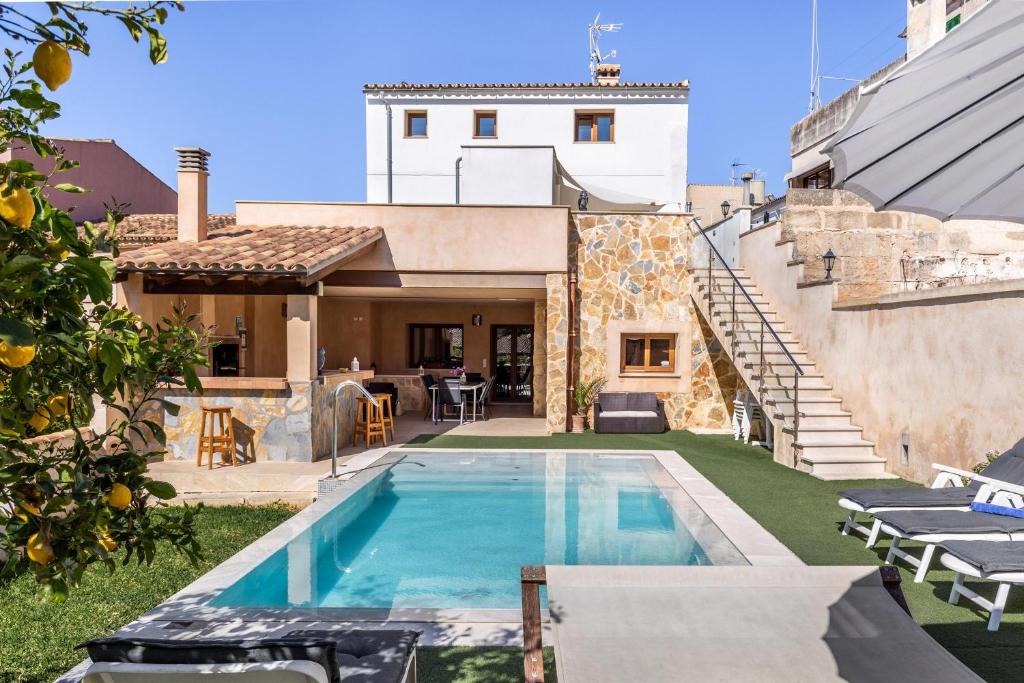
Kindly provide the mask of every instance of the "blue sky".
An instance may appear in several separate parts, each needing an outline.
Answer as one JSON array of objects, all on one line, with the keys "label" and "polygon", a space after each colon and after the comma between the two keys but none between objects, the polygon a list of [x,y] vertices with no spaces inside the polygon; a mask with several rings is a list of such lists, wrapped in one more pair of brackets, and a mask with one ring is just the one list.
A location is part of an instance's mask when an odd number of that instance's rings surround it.
[{"label": "blue sky", "polygon": [[[46,130],[51,135],[113,139],[173,187],[176,145],[200,145],[211,151],[210,207],[215,211],[232,211],[234,199],[359,200],[365,199],[365,158],[362,83],[389,81],[575,81],[588,79],[586,26],[599,9],[605,21],[623,22],[624,29],[603,39],[603,50],[616,49],[627,81],[691,80],[688,182],[727,182],[734,159],[760,168],[773,191],[782,191],[789,166],[788,130],[807,111],[810,0],[655,1],[645,0],[469,2],[303,0],[191,2],[184,13],[172,12],[166,31],[170,47],[169,63],[153,67],[120,26],[97,21],[90,32],[93,57],[75,56],[73,78],[57,94],[64,116]],[[822,72],[830,76],[862,78],[900,54],[905,45],[897,36],[905,24],[905,0],[820,0]],[[833,97],[851,84],[826,80],[824,98]]]}]

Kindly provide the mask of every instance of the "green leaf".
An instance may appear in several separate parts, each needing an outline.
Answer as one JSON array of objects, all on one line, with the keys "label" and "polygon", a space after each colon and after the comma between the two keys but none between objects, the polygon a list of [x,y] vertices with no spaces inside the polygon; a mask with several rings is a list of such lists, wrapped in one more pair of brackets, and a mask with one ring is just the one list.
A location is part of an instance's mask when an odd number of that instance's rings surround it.
[{"label": "green leaf", "polygon": [[79,194],[83,194],[90,191],[83,188],[70,183],[60,183],[53,186],[56,189],[65,192]]},{"label": "green leaf", "polygon": [[165,411],[170,415],[175,417],[179,415],[181,407],[181,405],[165,399],[158,399]]},{"label": "green leaf", "polygon": [[147,26],[146,29],[149,36],[150,48],[149,54],[152,64],[160,64],[166,62],[168,55],[167,45],[166,41],[159,31],[153,28]]},{"label": "green leaf", "polygon": [[112,279],[114,264],[107,259],[101,259],[78,256],[73,256],[67,260],[76,267],[82,274],[92,302],[97,303],[109,300],[112,295]]},{"label": "green leaf", "polygon": [[6,317],[0,317],[0,340],[14,346],[28,346],[34,344],[36,340],[34,333],[31,327],[20,320]]},{"label": "green leaf", "polygon": [[43,261],[43,259],[26,254],[19,254],[13,258],[5,265],[0,273],[6,276],[37,268]]},{"label": "green leaf", "polygon": [[176,496],[176,490],[170,483],[152,480],[147,480],[143,485],[146,490],[157,498],[164,500],[170,500]]}]

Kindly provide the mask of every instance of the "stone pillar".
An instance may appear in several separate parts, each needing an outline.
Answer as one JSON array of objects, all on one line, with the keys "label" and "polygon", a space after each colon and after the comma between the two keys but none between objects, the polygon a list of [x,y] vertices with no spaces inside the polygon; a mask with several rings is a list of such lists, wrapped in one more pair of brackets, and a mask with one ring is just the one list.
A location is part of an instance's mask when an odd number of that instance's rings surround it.
[{"label": "stone pillar", "polygon": [[546,300],[539,299],[534,301],[533,372],[534,381],[533,386],[533,416],[538,417],[544,416],[547,399],[546,391],[547,381],[547,338],[546,315]]},{"label": "stone pillar", "polygon": [[563,273],[546,274],[546,288],[547,292],[546,307],[546,403],[547,429],[549,433],[564,432],[566,428],[567,412],[566,400],[568,360],[568,347],[571,322],[568,318],[568,276]]},{"label": "stone pillar", "polygon": [[287,346],[287,379],[291,381],[314,380],[317,376],[317,311],[318,295],[288,295],[287,300],[286,342]]},{"label": "stone pillar", "polygon": [[[216,297],[213,295],[201,295],[199,303],[199,315],[198,322],[204,328],[209,328],[217,325],[216,310]],[[196,367],[196,374],[199,376],[208,376],[212,375],[212,356],[207,367]],[[219,334],[215,329],[213,334]]]}]

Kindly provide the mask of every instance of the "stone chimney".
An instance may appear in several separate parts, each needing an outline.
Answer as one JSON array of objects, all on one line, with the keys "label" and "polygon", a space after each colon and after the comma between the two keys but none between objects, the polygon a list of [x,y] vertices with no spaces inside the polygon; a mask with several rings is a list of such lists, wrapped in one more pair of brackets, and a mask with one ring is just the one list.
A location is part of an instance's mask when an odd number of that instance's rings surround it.
[{"label": "stone chimney", "polygon": [[203,241],[207,239],[207,226],[208,204],[207,197],[208,175],[208,160],[210,153],[197,147],[174,148],[178,155],[177,183],[178,201],[177,241]]},{"label": "stone chimney", "polygon": [[602,63],[597,65],[597,84],[603,86],[613,86],[620,84],[621,68],[621,64]]},{"label": "stone chimney", "polygon": [[742,201],[740,205],[749,206],[754,204],[754,199],[751,190],[751,183],[754,177],[754,174],[750,172],[743,172],[740,177],[742,181]]}]

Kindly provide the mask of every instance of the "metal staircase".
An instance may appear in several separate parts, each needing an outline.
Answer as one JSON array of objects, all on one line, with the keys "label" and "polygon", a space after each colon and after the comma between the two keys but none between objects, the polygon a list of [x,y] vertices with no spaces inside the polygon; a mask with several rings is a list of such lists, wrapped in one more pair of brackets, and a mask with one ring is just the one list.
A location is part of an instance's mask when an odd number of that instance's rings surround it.
[{"label": "metal staircase", "polygon": [[853,423],[852,414],[842,408],[842,402],[802,348],[795,334],[788,329],[749,276],[738,268],[730,268],[706,233],[700,231],[709,246],[707,261],[693,271],[692,299],[775,428],[775,460],[824,479],[892,478],[885,471],[886,460],[875,455],[874,444],[864,439],[861,428]]}]

